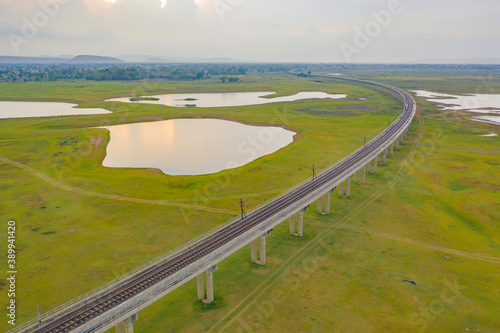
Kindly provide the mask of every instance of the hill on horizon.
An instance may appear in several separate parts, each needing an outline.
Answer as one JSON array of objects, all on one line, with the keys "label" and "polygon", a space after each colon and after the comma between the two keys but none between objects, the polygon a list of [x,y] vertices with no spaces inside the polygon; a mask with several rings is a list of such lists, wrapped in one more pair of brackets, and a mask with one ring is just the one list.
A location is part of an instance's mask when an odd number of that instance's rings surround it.
[{"label": "hill on horizon", "polygon": [[117,58],[112,57],[108,57],[89,55],[80,55],[71,58],[55,57],[33,57],[11,56],[0,56],[0,63],[5,64],[97,64],[101,63],[106,64],[121,63],[125,63],[125,61]]},{"label": "hill on horizon", "polygon": [[82,64],[87,63],[85,64],[92,63],[124,63],[126,62],[118,58],[101,56],[87,55],[79,55],[68,61],[71,63],[78,63]]}]

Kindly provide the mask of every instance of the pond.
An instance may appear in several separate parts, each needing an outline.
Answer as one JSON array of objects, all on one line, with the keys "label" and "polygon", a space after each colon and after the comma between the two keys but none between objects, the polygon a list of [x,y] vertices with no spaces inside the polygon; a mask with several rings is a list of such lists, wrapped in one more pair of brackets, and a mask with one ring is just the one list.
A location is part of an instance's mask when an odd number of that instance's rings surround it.
[{"label": "pond", "polygon": [[485,114],[489,114],[486,116],[482,116],[470,117],[471,120],[496,124],[500,124],[500,98],[500,94],[476,94],[456,95],[432,92],[421,90],[417,90],[413,92],[419,97],[424,97],[429,101],[438,104],[442,110],[462,110],[467,112]]},{"label": "pond", "polygon": [[280,127],[252,126],[231,121],[215,119],[173,119],[162,121],[119,125],[106,127],[101,127],[110,131],[110,141],[107,148],[107,154],[103,162],[104,167],[123,168],[156,168],[169,175],[199,175],[213,173],[242,166],[258,158],[275,152],[293,142],[295,133],[284,129]]},{"label": "pond", "polygon": [[274,94],[274,92],[243,92],[221,93],[194,93],[172,94],[164,94],[160,95],[144,96],[145,100],[137,100],[131,101],[130,97],[109,99],[105,101],[112,101],[132,103],[137,103],[158,104],[175,107],[199,107],[203,108],[212,107],[223,107],[255,105],[283,102],[290,102],[307,99],[340,99],[348,97],[344,94],[330,94],[323,92],[312,91],[308,92],[300,92],[294,95],[269,98],[264,97]]},{"label": "pond", "polygon": [[108,114],[113,112],[100,108],[75,108],[77,104],[53,102],[29,102],[7,101],[0,101],[0,119],[15,118],[38,117],[58,116],[81,115]]}]

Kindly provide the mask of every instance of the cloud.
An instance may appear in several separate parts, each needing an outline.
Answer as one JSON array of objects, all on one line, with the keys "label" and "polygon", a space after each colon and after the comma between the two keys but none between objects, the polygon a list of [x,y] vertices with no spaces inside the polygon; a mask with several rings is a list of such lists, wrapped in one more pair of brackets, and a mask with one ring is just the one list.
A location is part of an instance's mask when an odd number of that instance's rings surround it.
[{"label": "cloud", "polygon": [[56,2],[61,3],[65,3],[69,0],[0,0],[0,9],[1,9],[0,13],[15,13],[28,14],[40,9],[45,3],[52,3]]},{"label": "cloud", "polygon": [[95,13],[99,13],[103,11],[104,10],[108,9],[118,2],[118,0],[84,0],[84,2],[87,7],[91,12]]},{"label": "cloud", "polygon": [[[0,36],[5,36],[10,32],[20,34],[27,21],[37,23],[43,10],[41,3],[61,3],[59,14],[50,17],[48,24],[37,28],[41,31],[22,51],[24,55],[87,53],[114,55],[133,53],[139,50],[158,56],[172,56],[229,57],[253,60],[315,61],[343,60],[338,44],[352,41],[357,26],[361,28],[373,19],[372,13],[387,9],[387,0],[158,0],[0,0]],[[404,12],[395,17],[391,23],[360,57],[362,61],[404,60],[433,57],[440,54],[444,57],[470,57],[479,56],[492,57],[500,52],[500,27],[498,23],[499,0],[423,0],[417,1],[401,0],[405,5]],[[233,9],[226,12],[222,21],[213,4],[227,3]],[[0,37],[0,53],[14,54],[10,47],[4,47],[7,38]]]}]

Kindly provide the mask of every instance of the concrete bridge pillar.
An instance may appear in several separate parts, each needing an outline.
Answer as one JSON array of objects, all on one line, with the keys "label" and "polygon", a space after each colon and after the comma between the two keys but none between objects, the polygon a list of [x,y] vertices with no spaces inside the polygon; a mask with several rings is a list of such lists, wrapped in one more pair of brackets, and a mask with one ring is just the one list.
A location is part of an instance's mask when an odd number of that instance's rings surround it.
[{"label": "concrete bridge pillar", "polygon": [[325,211],[323,211],[323,195],[318,201],[318,212],[319,214],[328,215],[330,212],[330,192],[328,192],[324,195],[325,207]]},{"label": "concrete bridge pillar", "polygon": [[213,278],[213,271],[215,271],[215,269],[213,270],[207,270],[206,275],[206,283],[207,297],[205,302],[209,304],[213,302],[214,298]]},{"label": "concrete bridge pillar", "polygon": [[266,239],[270,232],[266,232],[266,233],[260,236],[260,257],[258,261],[257,258],[257,247],[258,239],[255,239],[251,244],[251,248],[252,262],[263,266],[266,265]]},{"label": "concrete bridge pillar", "polygon": [[386,149],[385,151],[384,149],[383,158],[383,165],[386,165],[387,163],[387,157],[388,149]]},{"label": "concrete bridge pillar", "polygon": [[330,192],[328,192],[325,196],[325,213],[326,215],[330,214]]},{"label": "concrete bridge pillar", "polygon": [[350,183],[351,177],[349,177],[348,179],[347,177],[346,184],[346,191],[345,196],[347,199],[350,195]]},{"label": "concrete bridge pillar", "polygon": [[393,156],[394,148],[394,142],[390,145],[390,149],[389,156],[391,157]]},{"label": "concrete bridge pillar", "polygon": [[197,296],[198,300],[202,300],[205,299],[204,280],[204,278],[203,273],[197,276]]},{"label": "concrete bridge pillar", "polygon": [[298,214],[298,230],[297,235],[298,237],[302,237],[303,235],[303,220],[304,210],[300,210]]},{"label": "concrete bridge pillar", "polygon": [[357,173],[357,184],[363,184],[363,175],[365,167],[363,166]]},{"label": "concrete bridge pillar", "polygon": [[395,145],[395,150],[398,150],[399,148],[399,138],[397,138],[394,143]]},{"label": "concrete bridge pillar", "polygon": [[298,212],[298,219],[297,228],[297,232],[296,234],[295,229],[294,216],[291,217],[290,222],[290,234],[293,236],[302,237],[303,235],[303,217],[304,213],[307,209],[306,207]]},{"label": "concrete bridge pillar", "polygon": [[378,155],[373,161],[373,166],[372,173],[375,174],[377,173],[377,168],[378,162],[377,164],[378,160]]},{"label": "concrete bridge pillar", "polygon": [[203,273],[197,276],[197,287],[198,299],[204,302],[209,304],[213,302],[214,298],[213,279],[213,272],[218,269],[218,265],[214,265],[208,269],[205,273],[206,279],[206,298],[205,295],[204,280]]},{"label": "concrete bridge pillar", "polygon": [[257,254],[257,239],[256,239],[251,242],[251,261],[254,263],[258,263]]},{"label": "concrete bridge pillar", "polygon": [[362,171],[361,184],[365,185],[366,178],[366,174],[367,166],[365,165],[362,169]]},{"label": "concrete bridge pillar", "polygon": [[268,234],[267,236],[267,233],[260,237],[260,260],[259,264],[262,265],[266,265],[266,241]]},{"label": "concrete bridge pillar", "polygon": [[115,327],[116,333],[133,333],[133,323],[138,320],[138,314],[136,313],[118,324]]},{"label": "concrete bridge pillar", "polygon": [[359,184],[359,176],[360,172],[356,171],[358,172],[355,172],[355,183],[358,184]]},{"label": "concrete bridge pillar", "polygon": [[343,186],[343,182],[338,186],[339,188],[339,196],[343,196],[344,194]]}]

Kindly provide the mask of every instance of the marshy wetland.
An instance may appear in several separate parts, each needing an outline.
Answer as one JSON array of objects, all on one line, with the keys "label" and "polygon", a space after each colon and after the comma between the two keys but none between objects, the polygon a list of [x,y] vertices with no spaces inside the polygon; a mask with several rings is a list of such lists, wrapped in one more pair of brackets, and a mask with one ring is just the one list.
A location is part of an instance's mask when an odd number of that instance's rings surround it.
[{"label": "marshy wetland", "polygon": [[[20,101],[51,100],[110,110],[110,114],[0,120],[0,183],[2,198],[0,214],[3,220],[15,220],[18,226],[19,322],[36,317],[38,304],[43,313],[84,293],[172,249],[239,214],[239,198],[243,198],[248,209],[311,177],[313,163],[320,170],[344,157],[380,132],[400,113],[400,104],[387,96],[370,89],[323,80],[319,82],[287,75],[249,76],[233,87],[210,79],[202,82],[161,82],[144,96],[183,92],[276,91],[278,96],[289,96],[301,91],[322,91],[349,96],[338,100],[300,100],[293,102],[218,108],[179,108],[156,104],[109,102],[114,96],[128,96],[142,83],[92,82],[0,83],[0,98]],[[424,98],[417,97],[421,119],[416,119],[404,144],[376,175],[368,175],[366,185],[352,185],[350,199],[332,195],[332,214],[324,217],[313,206],[305,213],[304,238],[290,238],[286,222],[274,229],[267,243],[269,265],[262,267],[250,263],[250,248],[245,248],[221,263],[214,275],[215,294],[224,305],[212,310],[201,309],[196,300],[196,281],[192,281],[142,311],[133,329],[137,332],[160,332],[166,327],[177,332],[212,331],[233,331],[247,326],[256,331],[333,331],[378,332],[390,327],[397,331],[417,332],[496,331],[499,326],[500,295],[498,269],[500,254],[499,137],[479,137],[499,131],[497,125],[469,121],[470,113],[441,109]],[[208,175],[171,176],[152,168],[109,168],[102,165],[111,134],[104,127],[174,120],[223,119],[254,126],[277,126],[297,134],[296,140],[281,149],[236,168]],[[473,90],[481,82],[476,75],[457,78],[421,73],[413,77],[404,72],[391,75],[371,73],[369,79],[386,82],[405,89],[434,91],[446,86],[444,93],[462,94]],[[492,79],[493,90],[500,91],[500,79]],[[421,315],[428,309],[435,309],[431,317]],[[0,302],[6,304],[6,293],[1,293]],[[5,237],[0,238],[0,247],[6,248]],[[366,76],[362,70],[350,76]],[[404,280],[415,281],[418,285],[407,284]],[[443,289],[448,297],[442,301]],[[8,329],[3,321],[0,329]],[[261,304],[268,304],[264,313]]]},{"label": "marshy wetland", "polygon": [[218,107],[228,107],[258,105],[272,103],[292,102],[300,100],[311,99],[340,99],[348,97],[344,94],[329,94],[324,92],[314,91],[303,91],[289,96],[271,97],[269,95],[275,95],[275,92],[235,92],[213,93],[165,94],[141,97],[123,98],[114,98],[106,101],[125,102],[130,102],[158,104],[175,107],[186,107],[190,106],[203,108]]}]

